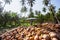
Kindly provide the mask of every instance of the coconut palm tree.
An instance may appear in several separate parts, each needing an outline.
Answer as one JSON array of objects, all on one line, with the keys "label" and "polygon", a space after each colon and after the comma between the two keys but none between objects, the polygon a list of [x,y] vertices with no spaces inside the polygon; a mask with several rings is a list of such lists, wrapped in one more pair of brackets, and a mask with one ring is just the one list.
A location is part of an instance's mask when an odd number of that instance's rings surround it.
[{"label": "coconut palm tree", "polygon": [[33,9],[32,8],[35,1],[36,0],[27,0],[29,5],[30,5],[30,10],[29,10],[31,15],[28,16],[34,15],[33,10],[32,12]]},{"label": "coconut palm tree", "polygon": [[5,3],[3,7],[2,4],[1,6],[2,2],[0,2],[0,12],[2,12],[6,4],[9,4],[13,1],[11,0],[3,0]]},{"label": "coconut palm tree", "polygon": [[59,23],[59,20],[57,18],[55,14],[56,13],[55,8],[56,7],[52,5],[50,1],[52,0],[43,0],[43,4],[48,7],[48,9],[52,14],[54,18],[54,22],[57,23]]},{"label": "coconut palm tree", "polygon": [[50,0],[43,0],[43,4],[46,6],[48,6],[50,4]]}]

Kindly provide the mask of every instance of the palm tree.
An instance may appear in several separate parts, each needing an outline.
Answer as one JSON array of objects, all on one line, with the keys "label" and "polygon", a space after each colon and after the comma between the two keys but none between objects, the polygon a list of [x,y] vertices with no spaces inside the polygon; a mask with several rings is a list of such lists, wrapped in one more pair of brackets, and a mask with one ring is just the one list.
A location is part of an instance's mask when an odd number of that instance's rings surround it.
[{"label": "palm tree", "polygon": [[13,1],[11,0],[3,0],[5,3],[3,7],[2,4],[1,6],[2,2],[0,2],[0,14],[2,12],[6,4],[9,4]]},{"label": "palm tree", "polygon": [[21,0],[22,6],[21,11],[20,9],[21,13],[25,13],[23,14],[25,15],[27,11],[26,3],[25,5],[26,0]]},{"label": "palm tree", "polygon": [[52,14],[54,18],[54,22],[57,23],[59,23],[59,21],[56,16],[55,13],[56,13],[55,8],[56,7],[52,5],[50,1],[52,0],[43,0],[43,4],[48,7],[50,7],[48,9]]},{"label": "palm tree", "polygon": [[31,15],[28,16],[34,15],[32,11],[33,9],[32,8],[35,0],[27,0],[29,5],[30,5],[30,10],[29,10]]},{"label": "palm tree", "polygon": [[22,7],[25,3],[25,0],[21,0],[22,4]]},{"label": "palm tree", "polygon": [[27,0],[29,5],[31,6],[29,7],[33,7],[33,5],[35,0]]},{"label": "palm tree", "polygon": [[55,6],[51,5],[49,6],[49,10],[52,14],[54,17],[55,11]]},{"label": "palm tree", "polygon": [[21,9],[22,14],[23,13],[27,11],[27,9],[24,5]]},{"label": "palm tree", "polygon": [[43,0],[43,4],[46,6],[48,6],[50,4],[50,0]]},{"label": "palm tree", "polygon": [[48,6],[50,3],[51,5],[50,0],[43,0],[43,2],[44,6],[42,11],[45,12],[46,12],[47,9],[45,9],[49,7]]},{"label": "palm tree", "polygon": [[41,11],[39,11],[35,10],[35,15],[40,15]]},{"label": "palm tree", "polygon": [[21,0],[22,6],[21,11],[22,13],[27,11],[27,9],[25,5],[26,0]]},{"label": "palm tree", "polygon": [[34,17],[34,13],[32,11],[31,13],[30,11],[29,18],[33,18]]},{"label": "palm tree", "polygon": [[46,12],[46,8],[44,6],[42,11],[45,12]]},{"label": "palm tree", "polygon": [[56,14],[59,21],[60,21],[60,8],[59,8]]},{"label": "palm tree", "polygon": [[49,10],[52,14],[54,18],[54,22],[57,23],[59,23],[59,21],[56,15],[55,6],[51,5],[49,6]]},{"label": "palm tree", "polygon": [[60,7],[58,10],[58,13],[60,13]]}]

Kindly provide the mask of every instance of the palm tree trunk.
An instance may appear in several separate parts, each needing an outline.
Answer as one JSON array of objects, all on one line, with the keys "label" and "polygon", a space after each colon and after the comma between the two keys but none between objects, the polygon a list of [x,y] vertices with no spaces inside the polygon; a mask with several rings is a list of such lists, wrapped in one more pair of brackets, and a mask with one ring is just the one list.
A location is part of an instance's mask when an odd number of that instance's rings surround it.
[{"label": "palm tree trunk", "polygon": [[57,22],[55,22],[59,24],[60,23],[55,13],[55,18]]},{"label": "palm tree trunk", "polygon": [[52,13],[52,14],[54,18],[54,23],[60,23],[55,13]]}]

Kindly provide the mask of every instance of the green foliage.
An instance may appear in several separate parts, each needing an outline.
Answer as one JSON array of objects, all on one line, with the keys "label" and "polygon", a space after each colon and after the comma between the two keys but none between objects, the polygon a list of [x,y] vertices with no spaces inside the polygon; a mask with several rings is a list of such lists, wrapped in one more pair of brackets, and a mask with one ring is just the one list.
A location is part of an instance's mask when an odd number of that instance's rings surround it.
[{"label": "green foliage", "polygon": [[21,0],[23,6],[25,4],[25,0]]},{"label": "green foliage", "polygon": [[30,11],[29,18],[33,18],[34,17],[34,13],[32,11],[31,13]]},{"label": "green foliage", "polygon": [[51,5],[49,7],[49,11],[53,13],[55,13],[55,6]]},{"label": "green foliage", "polygon": [[18,20],[20,20],[17,14],[18,13],[11,12],[13,13],[9,12],[3,12],[5,13],[0,13],[0,28],[2,27],[5,28],[9,27],[7,28],[11,27],[15,26],[13,27],[20,25],[20,21]]},{"label": "green foliage", "polygon": [[48,5],[50,2],[50,0],[43,0],[43,4],[46,6],[48,6]]},{"label": "green foliage", "polygon": [[33,5],[35,0],[27,0],[29,5],[31,6],[29,7],[33,7]]},{"label": "green foliage", "polygon": [[42,11],[45,12],[46,12],[46,8],[44,6]]},{"label": "green foliage", "polygon": [[59,21],[60,21],[60,8],[59,8],[57,13],[56,14]]},{"label": "green foliage", "polygon": [[60,13],[60,7],[58,10],[58,13]]},{"label": "green foliage", "polygon": [[25,6],[21,8],[21,11],[22,13],[27,11],[27,8]]},{"label": "green foliage", "polygon": [[[30,14],[28,16],[30,18],[32,17],[32,18],[37,18],[37,20],[32,23],[39,22],[39,23],[43,23],[43,22],[56,22],[58,20],[60,21],[60,8],[58,9],[58,12],[56,13],[55,6],[54,5],[50,4],[50,2],[51,0],[43,0],[44,7],[43,7],[43,12],[46,12],[47,8],[49,11],[47,12],[47,14],[44,15],[42,14],[41,13],[40,11],[38,11],[36,9],[35,14],[34,13],[32,8],[35,1],[35,0],[27,0],[27,3],[29,4],[30,7],[29,12]],[[17,13],[14,13],[14,12],[4,12],[4,13],[0,13],[0,28],[3,28],[4,27],[5,28],[5,27],[15,27],[15,26],[24,25],[25,26],[25,25],[28,26],[28,25],[31,25],[29,24],[30,23],[25,20],[26,18],[24,17],[19,18],[19,16],[17,15]],[[23,13],[23,12],[26,12],[27,10],[25,3],[26,2],[26,0],[21,0],[22,3],[22,8],[21,8],[21,11]],[[5,3],[4,7],[1,7],[0,10],[2,12],[6,4],[10,4],[11,3],[11,0],[4,0]],[[1,4],[0,5],[1,5]],[[36,16],[35,16],[36,15]]]},{"label": "green foliage", "polygon": [[44,15],[42,14],[38,14],[37,16],[38,22],[43,23],[44,21]]},{"label": "green foliage", "polygon": [[[56,15],[55,14],[56,13],[55,6],[50,3],[51,0],[43,0],[43,4],[46,5],[44,6],[45,7],[44,9],[48,7],[49,12],[51,12],[53,16],[53,18],[55,23],[59,23],[59,21]],[[42,10],[45,11],[45,10]],[[46,7],[45,6],[46,6]]]},{"label": "green foliage", "polygon": [[[37,11],[35,11],[35,14],[38,16],[34,16],[37,18],[37,22],[41,23],[46,22],[51,22],[55,23],[56,22],[54,17],[51,11],[46,13],[45,15],[41,14],[41,11],[40,13]],[[58,10],[58,12],[54,15],[56,15],[58,20],[60,21],[60,13],[59,12],[60,10]]]}]

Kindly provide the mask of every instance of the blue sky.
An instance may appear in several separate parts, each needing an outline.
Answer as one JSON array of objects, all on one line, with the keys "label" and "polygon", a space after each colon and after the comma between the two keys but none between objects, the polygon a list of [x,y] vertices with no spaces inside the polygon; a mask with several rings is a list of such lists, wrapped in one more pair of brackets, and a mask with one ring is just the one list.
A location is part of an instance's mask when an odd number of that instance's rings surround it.
[{"label": "blue sky", "polygon": [[[20,11],[21,7],[22,7],[20,2],[19,1],[21,0],[13,0],[11,4],[9,5],[7,4],[4,9],[4,10],[9,11],[10,10],[14,12],[18,12],[16,13],[20,14]],[[42,1],[43,0],[36,0],[35,4],[34,4],[33,8],[34,12],[35,10],[42,11],[43,6]],[[59,7],[60,9],[60,4],[59,6],[60,2],[60,0],[51,0],[52,3],[55,7],[56,5],[56,11]],[[29,6],[26,5],[28,9],[29,9]],[[28,14],[27,12],[26,15]],[[21,14],[24,15],[26,14]],[[3,0],[0,0],[1,1]],[[3,4],[4,4],[4,3],[3,2]],[[44,14],[44,13],[43,12],[43,14]]]},{"label": "blue sky", "polygon": [[56,9],[60,8],[60,0],[53,0],[51,1],[53,5],[54,4],[56,7]]}]

